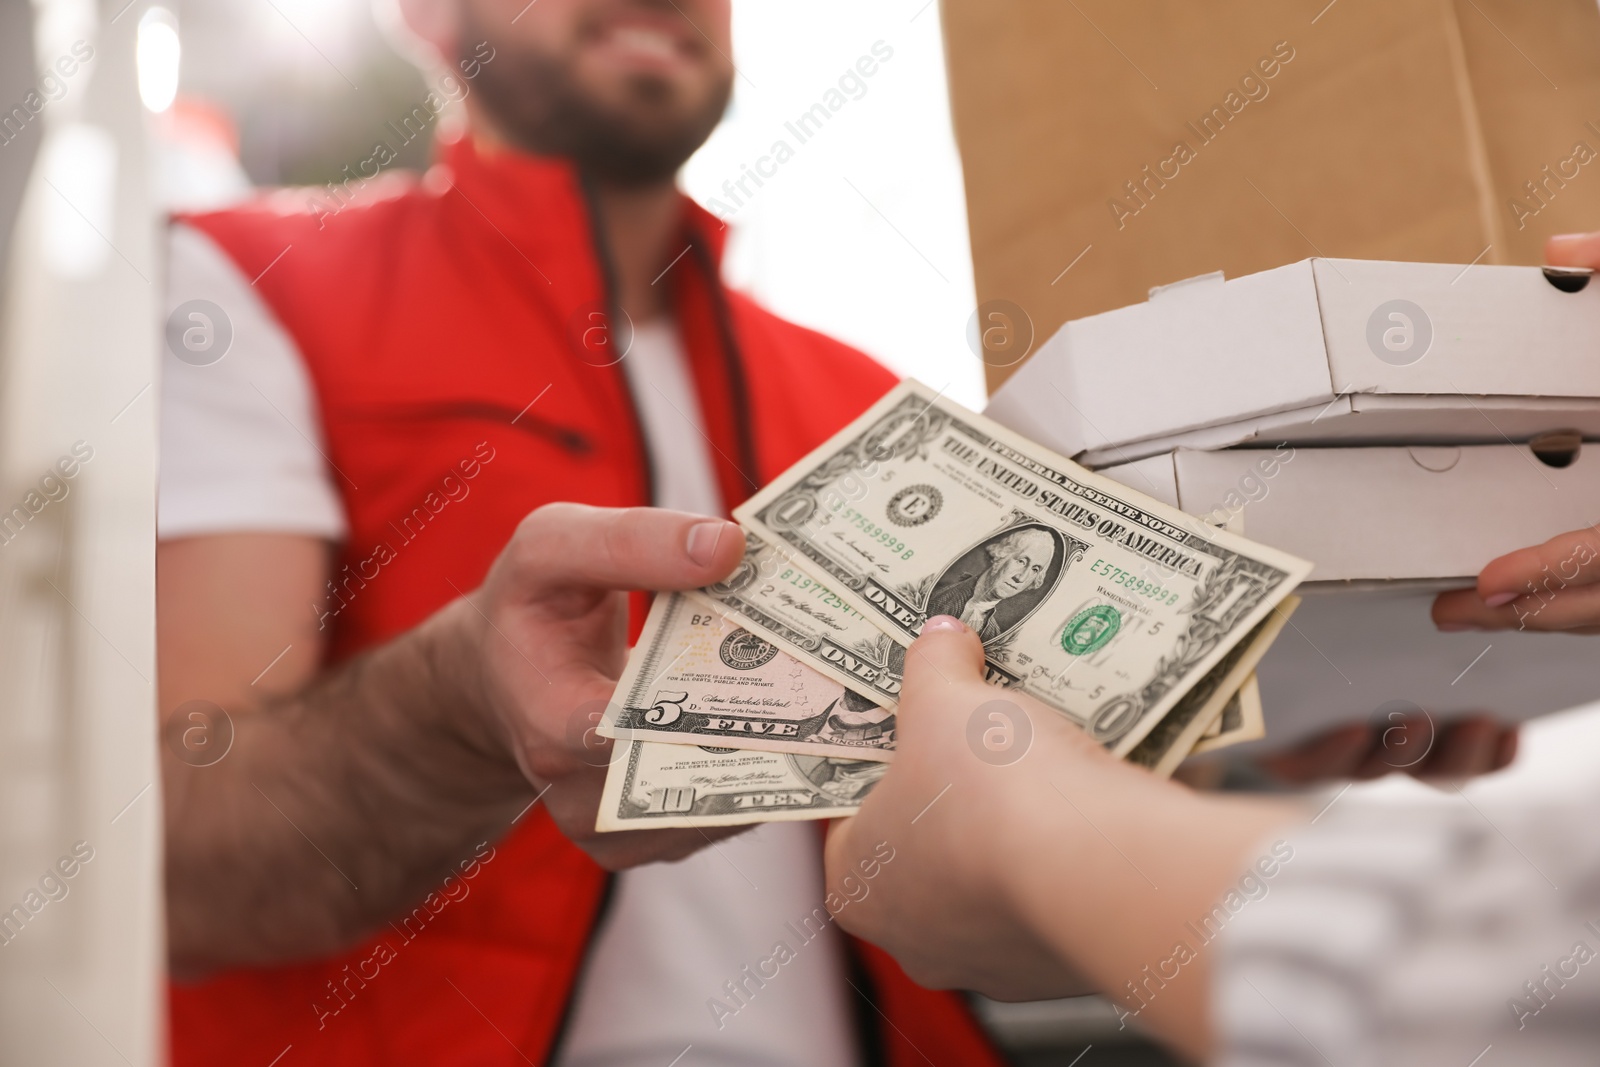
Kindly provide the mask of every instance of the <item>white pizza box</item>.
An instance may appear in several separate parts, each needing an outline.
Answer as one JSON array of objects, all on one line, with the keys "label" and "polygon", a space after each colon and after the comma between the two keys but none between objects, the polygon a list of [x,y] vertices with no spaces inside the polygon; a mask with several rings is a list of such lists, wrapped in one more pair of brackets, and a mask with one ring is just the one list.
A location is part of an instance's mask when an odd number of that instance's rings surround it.
[{"label": "white pizza box", "polygon": [[1312,562],[1311,582],[1473,578],[1490,559],[1600,520],[1600,443],[1541,454],[1523,443],[1494,445],[1325,448],[1283,445],[1273,449],[1179,450],[1102,470],[1105,475],[1185,511]]},{"label": "white pizza box", "polygon": [[1266,751],[1285,748],[1336,726],[1362,720],[1382,730],[1395,724],[1390,712],[1415,715],[1420,708],[1438,725],[1468,714],[1486,713],[1504,722],[1518,722],[1600,699],[1600,659],[1595,636],[1523,631],[1441,633],[1433,626],[1430,611],[1435,594],[1460,582],[1355,584],[1312,582],[1296,589],[1303,601],[1257,668],[1267,736],[1255,746]]},{"label": "white pizza box", "polygon": [[1126,445],[1086,451],[1076,458],[1083,466],[1098,470],[1148,455],[1158,455],[1177,448],[1218,449],[1233,447],[1269,447],[1279,444],[1321,446],[1435,444],[1492,444],[1524,442],[1549,433],[1572,431],[1589,440],[1600,440],[1600,399],[1576,397],[1532,397],[1351,394],[1312,409],[1298,409],[1175,434]]},{"label": "white pizza box", "polygon": [[1105,470],[1116,481],[1316,563],[1316,570],[1297,591],[1303,602],[1257,670],[1269,734],[1260,747],[1279,748],[1345,722],[1369,720],[1383,727],[1389,712],[1423,709],[1440,722],[1461,714],[1484,712],[1516,722],[1600,698],[1600,660],[1595,637],[1529,632],[1439,632],[1431,622],[1430,605],[1440,590],[1470,586],[1481,567],[1497,555],[1588,525],[1600,516],[1600,446],[1580,446],[1575,455],[1545,454],[1565,467],[1552,466],[1523,444],[1494,446],[1235,449],[1217,452],[1181,450]]},{"label": "white pizza box", "polygon": [[1503,443],[1562,428],[1600,438],[1600,285],[1589,285],[1589,275],[1530,267],[1311,259],[1229,281],[1217,272],[1152,290],[1147,302],[1066,323],[993,395],[986,415],[1095,469],[1181,447],[1215,449],[1254,440],[1299,443]]}]

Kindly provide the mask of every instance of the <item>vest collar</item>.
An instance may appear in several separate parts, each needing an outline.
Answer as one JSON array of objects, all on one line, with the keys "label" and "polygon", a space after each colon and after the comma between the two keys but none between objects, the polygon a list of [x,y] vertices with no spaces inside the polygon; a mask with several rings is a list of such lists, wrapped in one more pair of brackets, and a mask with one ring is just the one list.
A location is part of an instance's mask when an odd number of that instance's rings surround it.
[{"label": "vest collar", "polygon": [[[558,157],[542,156],[499,145],[484,145],[468,134],[438,144],[438,160],[427,176],[426,185],[443,197],[459,196],[467,217],[485,222],[555,286],[562,286],[551,271],[566,272],[576,248],[593,249],[592,202],[585,189],[586,181],[574,164]],[[728,230],[725,224],[680,192],[683,238],[701,246],[710,255],[710,264],[719,268]],[[665,254],[663,268],[679,253],[679,245]]]}]

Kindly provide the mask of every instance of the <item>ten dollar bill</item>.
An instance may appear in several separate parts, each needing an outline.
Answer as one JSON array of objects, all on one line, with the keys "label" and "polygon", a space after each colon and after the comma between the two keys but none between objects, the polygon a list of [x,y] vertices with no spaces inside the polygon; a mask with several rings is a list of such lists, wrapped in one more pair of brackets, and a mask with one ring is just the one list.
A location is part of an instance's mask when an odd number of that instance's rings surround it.
[{"label": "ten dollar bill", "polygon": [[633,741],[619,741],[606,777],[596,825],[597,832],[658,827],[697,827],[852,816],[886,770],[888,764],[810,756]]}]

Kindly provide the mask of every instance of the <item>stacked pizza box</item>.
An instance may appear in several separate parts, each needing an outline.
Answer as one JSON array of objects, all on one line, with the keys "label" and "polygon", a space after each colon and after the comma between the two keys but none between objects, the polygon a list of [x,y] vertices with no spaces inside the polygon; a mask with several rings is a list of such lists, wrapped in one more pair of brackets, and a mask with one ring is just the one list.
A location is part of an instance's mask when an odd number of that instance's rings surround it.
[{"label": "stacked pizza box", "polygon": [[[1585,272],[1526,267],[1313,259],[1237,279],[1208,275],[1153,290],[1148,302],[1067,323],[996,391],[987,415],[1140,491],[1316,563],[1300,610],[1258,670],[1271,744],[1282,744],[1343,722],[1419,708],[1438,718],[1480,710],[1518,720],[1600,698],[1600,667],[1589,637],[1521,632],[1438,632],[1429,606],[1440,589],[1468,586],[1491,558],[1600,521],[1600,444],[1583,444],[1600,437],[1600,286]],[[1550,575],[1527,610],[1558,596],[1583,560]]]}]

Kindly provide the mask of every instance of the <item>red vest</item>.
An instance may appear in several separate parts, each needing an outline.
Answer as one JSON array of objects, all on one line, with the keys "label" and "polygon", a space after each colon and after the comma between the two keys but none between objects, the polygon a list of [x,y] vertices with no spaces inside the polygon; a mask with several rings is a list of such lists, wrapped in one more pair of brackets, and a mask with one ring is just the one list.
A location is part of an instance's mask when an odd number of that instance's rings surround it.
[{"label": "red vest", "polygon": [[[523,515],[552,500],[627,507],[651,502],[650,464],[624,375],[592,328],[611,291],[585,186],[567,164],[509,153],[485,157],[464,141],[445,146],[443,162],[418,181],[392,175],[372,181],[347,205],[345,191],[280,191],[242,208],[190,218],[231,256],[297,343],[314,384],[334,478],[351,528],[328,599],[314,608],[332,627],[332,660],[341,660],[412,627],[480,579]],[[453,893],[346,954],[302,965],[235,971],[194,985],[171,986],[173,1061],[181,1067],[273,1063],[349,1067],[431,1064],[514,1065],[545,1062],[558,1036],[608,879],[536,806]],[[719,284],[722,226],[685,199],[681,231],[663,276],[693,372],[724,500],[730,508],[855,416],[893,384],[888,372],[842,344],[779,319]],[[871,1061],[897,1067],[999,1063],[957,996],[918,988],[879,950],[852,940],[857,1006]]]}]

